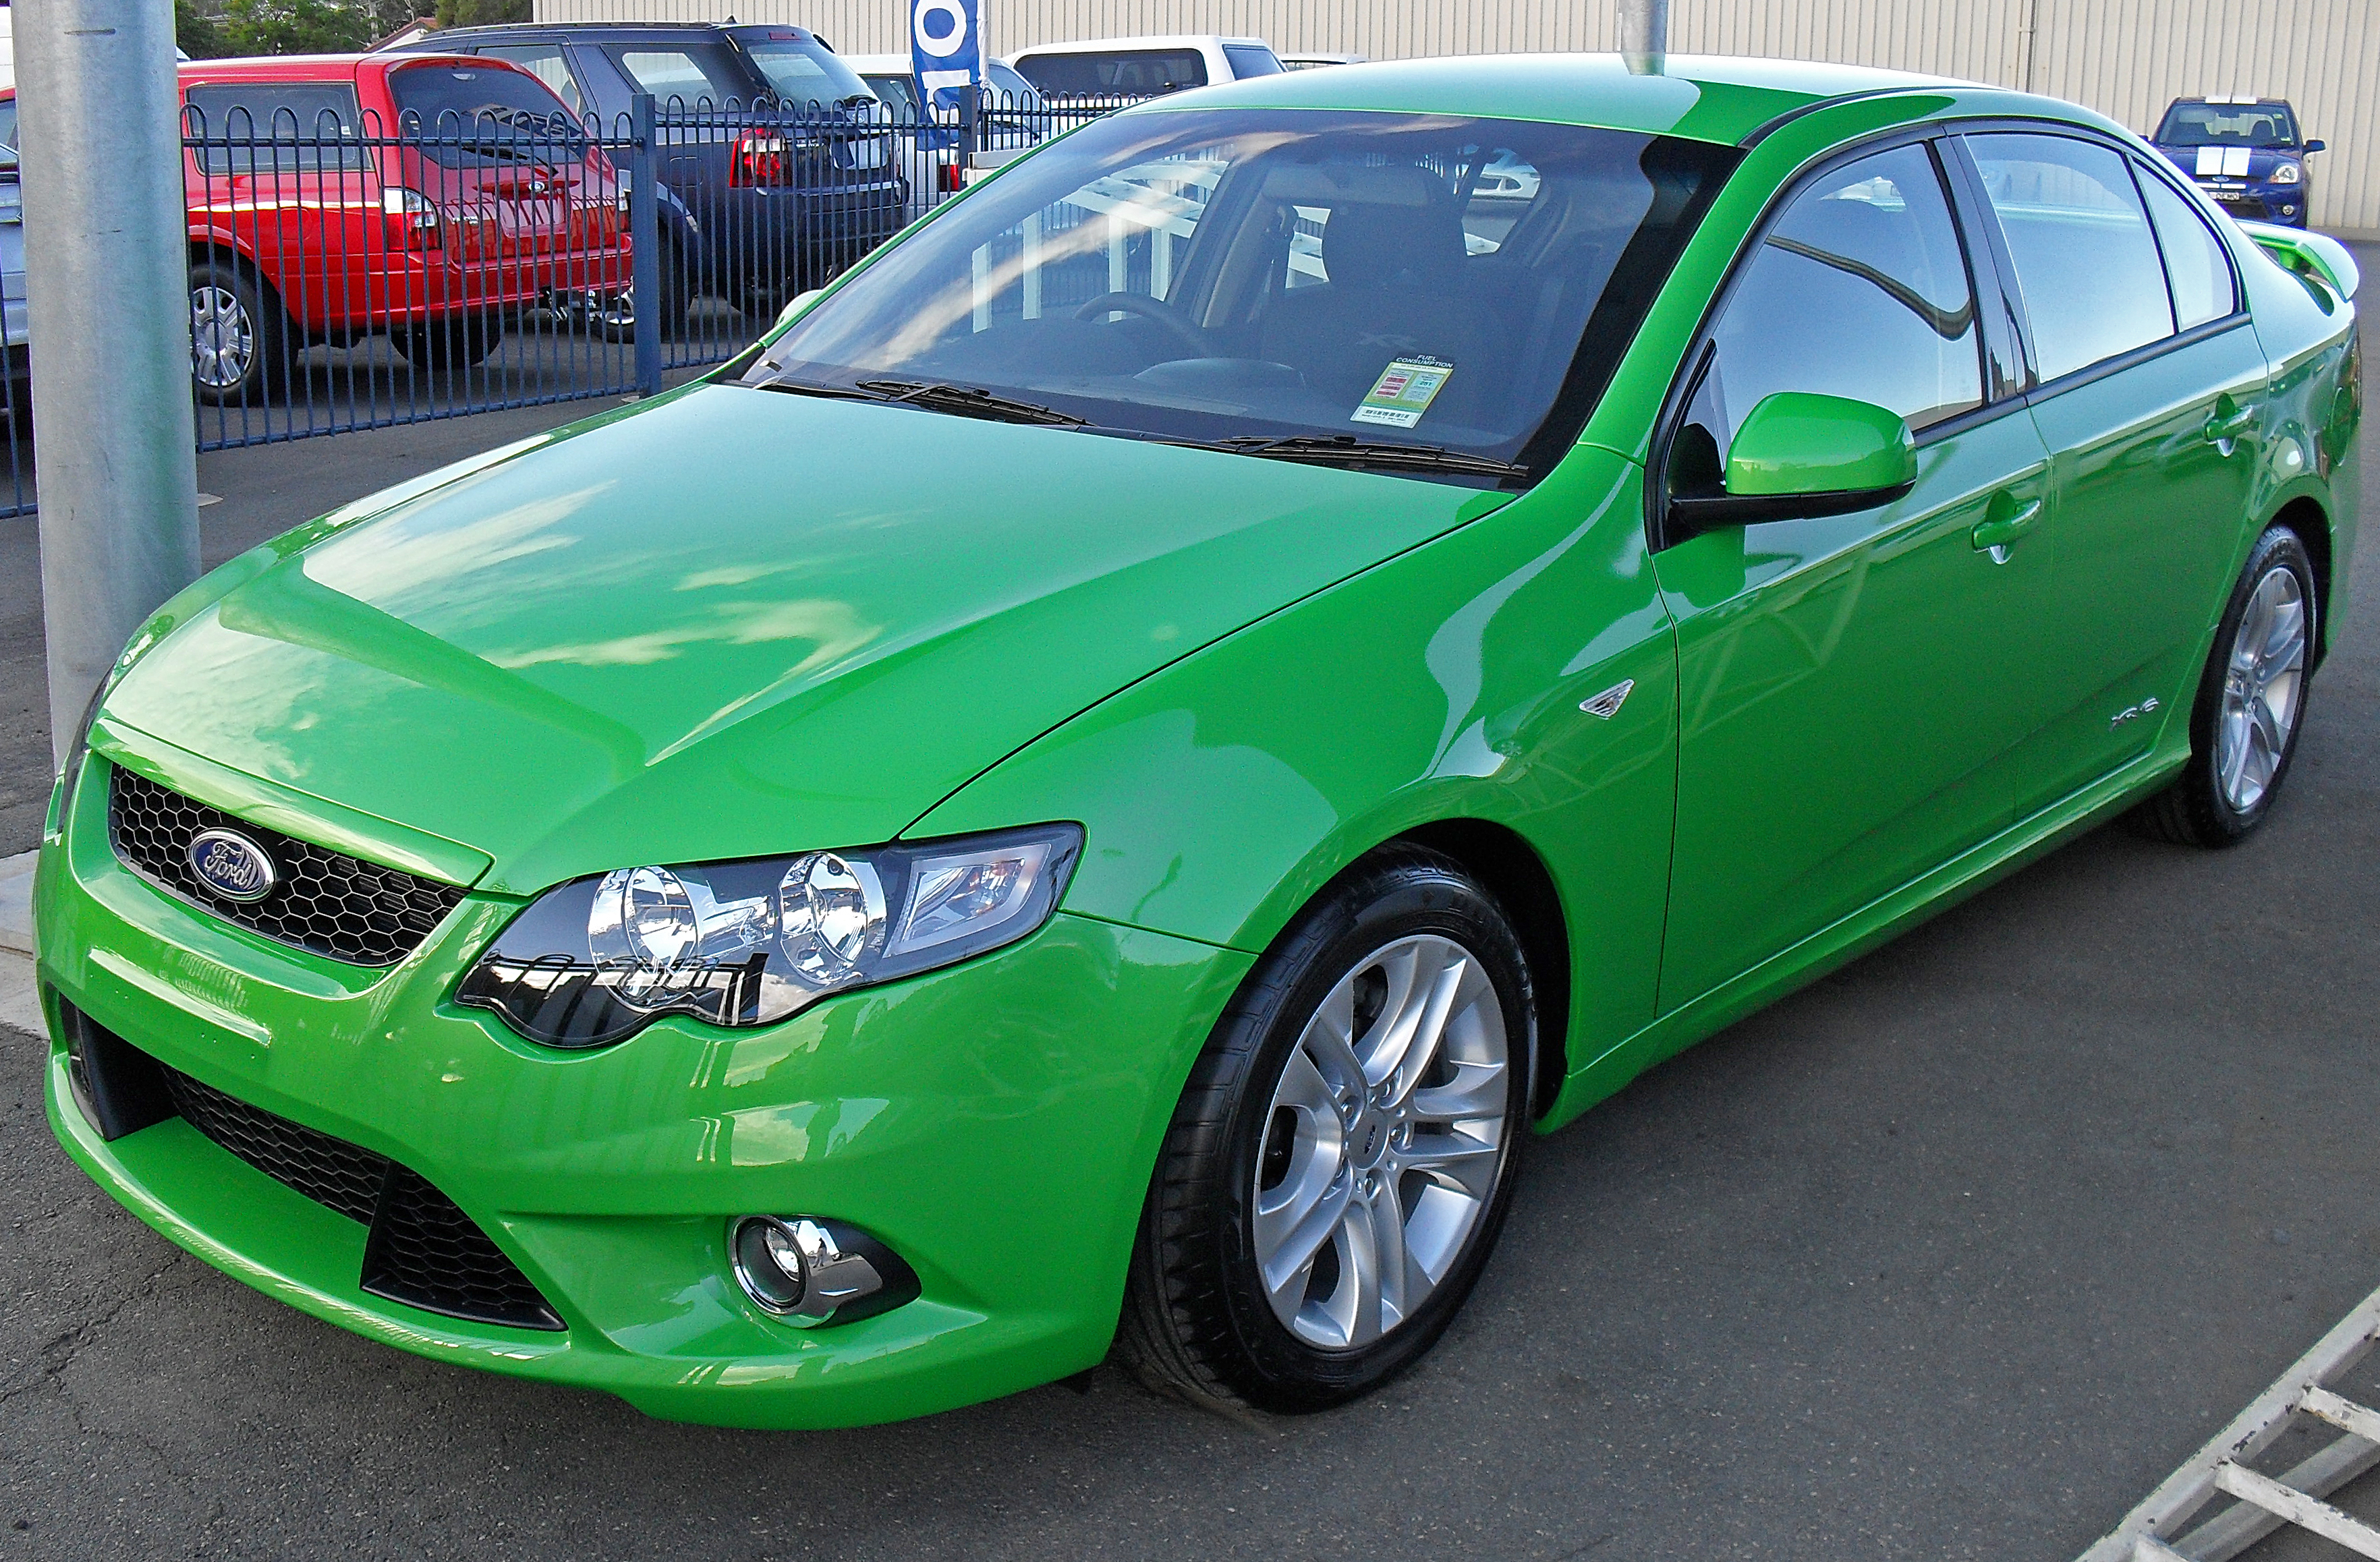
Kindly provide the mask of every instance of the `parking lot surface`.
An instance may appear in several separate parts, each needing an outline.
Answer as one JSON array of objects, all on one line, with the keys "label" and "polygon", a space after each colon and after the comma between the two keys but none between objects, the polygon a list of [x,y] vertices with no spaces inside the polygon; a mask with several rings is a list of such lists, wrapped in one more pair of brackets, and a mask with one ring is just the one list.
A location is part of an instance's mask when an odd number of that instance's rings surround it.
[{"label": "parking lot surface", "polygon": [[[2070,1558],[2380,1280],[2380,418],[2364,430],[2367,498],[2352,629],[2316,681],[2290,788],[2263,833],[2230,854],[2201,854],[2103,829],[1661,1068],[1557,1136],[1536,1141],[1499,1254],[1442,1347],[1387,1393],[1305,1421],[1226,1421],[1149,1398],[1115,1371],[905,1425],[832,1434],[744,1434],[662,1424],[601,1398],[486,1376],[395,1353],[299,1315],[176,1252],[90,1185],[54,1145],[42,1116],[35,1042],[0,1035],[0,1556],[346,1556],[1155,1557]],[[567,416],[549,410],[204,459],[210,562],[377,483]],[[0,540],[0,853],[30,845],[48,773],[30,521]]]}]

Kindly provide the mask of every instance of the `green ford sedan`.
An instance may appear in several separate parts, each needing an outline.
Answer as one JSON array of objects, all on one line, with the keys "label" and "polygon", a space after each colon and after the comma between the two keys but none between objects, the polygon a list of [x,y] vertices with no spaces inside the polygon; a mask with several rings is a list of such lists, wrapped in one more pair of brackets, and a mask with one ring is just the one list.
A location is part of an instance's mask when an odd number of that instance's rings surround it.
[{"label": "green ford sedan", "polygon": [[1365,1393],[1431,1347],[1488,1261],[1524,1146],[1695,1040],[2107,817],[2208,848],[2240,841],[2271,813],[2344,599],[2357,511],[2355,267],[2332,242],[2239,228],[2137,139],[2083,110],[1985,87],[1841,68],[1673,58],[1660,76],[1580,55],[1345,67],[1169,97],[1082,127],[951,201],[707,380],[357,503],[234,561],[165,605],[120,659],[57,789],[37,885],[51,1121],[68,1154],[139,1217],[214,1265],[324,1320],[431,1358],[608,1391],[659,1417],[755,1427],[838,1426],[935,1411],[1078,1373],[1113,1351],[1192,1399],[1301,1411]]}]

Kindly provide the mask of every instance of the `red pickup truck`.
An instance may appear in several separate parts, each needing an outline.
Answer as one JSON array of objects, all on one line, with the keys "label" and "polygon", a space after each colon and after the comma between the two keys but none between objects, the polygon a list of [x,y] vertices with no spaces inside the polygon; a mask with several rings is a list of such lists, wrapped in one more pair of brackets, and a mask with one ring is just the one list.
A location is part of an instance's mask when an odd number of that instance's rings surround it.
[{"label": "red pickup truck", "polygon": [[208,60],[180,67],[189,231],[194,381],[201,399],[225,405],[270,394],[304,347],[385,332],[407,359],[428,369],[479,363],[496,346],[511,316],[545,303],[611,299],[630,285],[625,193],[609,160],[554,93],[530,73],[495,59],[394,54]]}]

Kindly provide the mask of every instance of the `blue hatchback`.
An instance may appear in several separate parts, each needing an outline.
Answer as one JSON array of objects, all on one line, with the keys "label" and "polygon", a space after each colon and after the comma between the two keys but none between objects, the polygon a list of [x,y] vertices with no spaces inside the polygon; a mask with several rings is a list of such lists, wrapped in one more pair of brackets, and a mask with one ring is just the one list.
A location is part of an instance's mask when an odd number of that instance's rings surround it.
[{"label": "blue hatchback", "polygon": [[2306,157],[2325,149],[2324,141],[2302,139],[2297,115],[2287,100],[2192,96],[2173,101],[2151,139],[2155,146],[2235,217],[2306,227],[2311,205],[2311,187]]},{"label": "blue hatchback", "polygon": [[822,285],[904,225],[909,194],[890,137],[868,134],[855,106],[874,112],[874,100],[857,76],[816,35],[797,27],[694,23],[531,23],[442,30],[407,47],[501,57],[540,77],[574,110],[610,131],[623,120],[639,91],[656,98],[664,322],[673,324],[692,298],[708,294],[767,319],[794,293]]}]

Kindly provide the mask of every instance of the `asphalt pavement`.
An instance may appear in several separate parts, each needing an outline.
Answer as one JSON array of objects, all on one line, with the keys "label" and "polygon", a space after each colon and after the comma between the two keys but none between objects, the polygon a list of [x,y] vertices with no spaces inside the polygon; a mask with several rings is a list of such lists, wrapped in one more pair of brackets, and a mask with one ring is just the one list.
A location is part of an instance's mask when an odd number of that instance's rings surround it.
[{"label": "asphalt pavement", "polygon": [[[1653,1072],[1561,1133],[1534,1142],[1503,1242],[1465,1314],[1420,1368],[1372,1400],[1307,1420],[1223,1420],[1148,1397],[1116,1371],[903,1425],[833,1434],[744,1434],[658,1423],[602,1397],[504,1380],[393,1352],[287,1310],[171,1248],[74,1171],[43,1124],[34,1043],[0,1040],[0,1557],[1108,1557],[1983,1558],[2061,1560],[2078,1553],[2380,1280],[2380,499],[2371,500],[2348,636],[2314,684],[2295,773],[2266,829],[2236,852],[2202,854],[2103,829]],[[206,458],[211,561],[359,491],[565,416],[549,410]],[[0,854],[28,843],[48,771],[30,523],[0,523]],[[2380,417],[2363,434],[2367,490],[2380,495]]]}]

